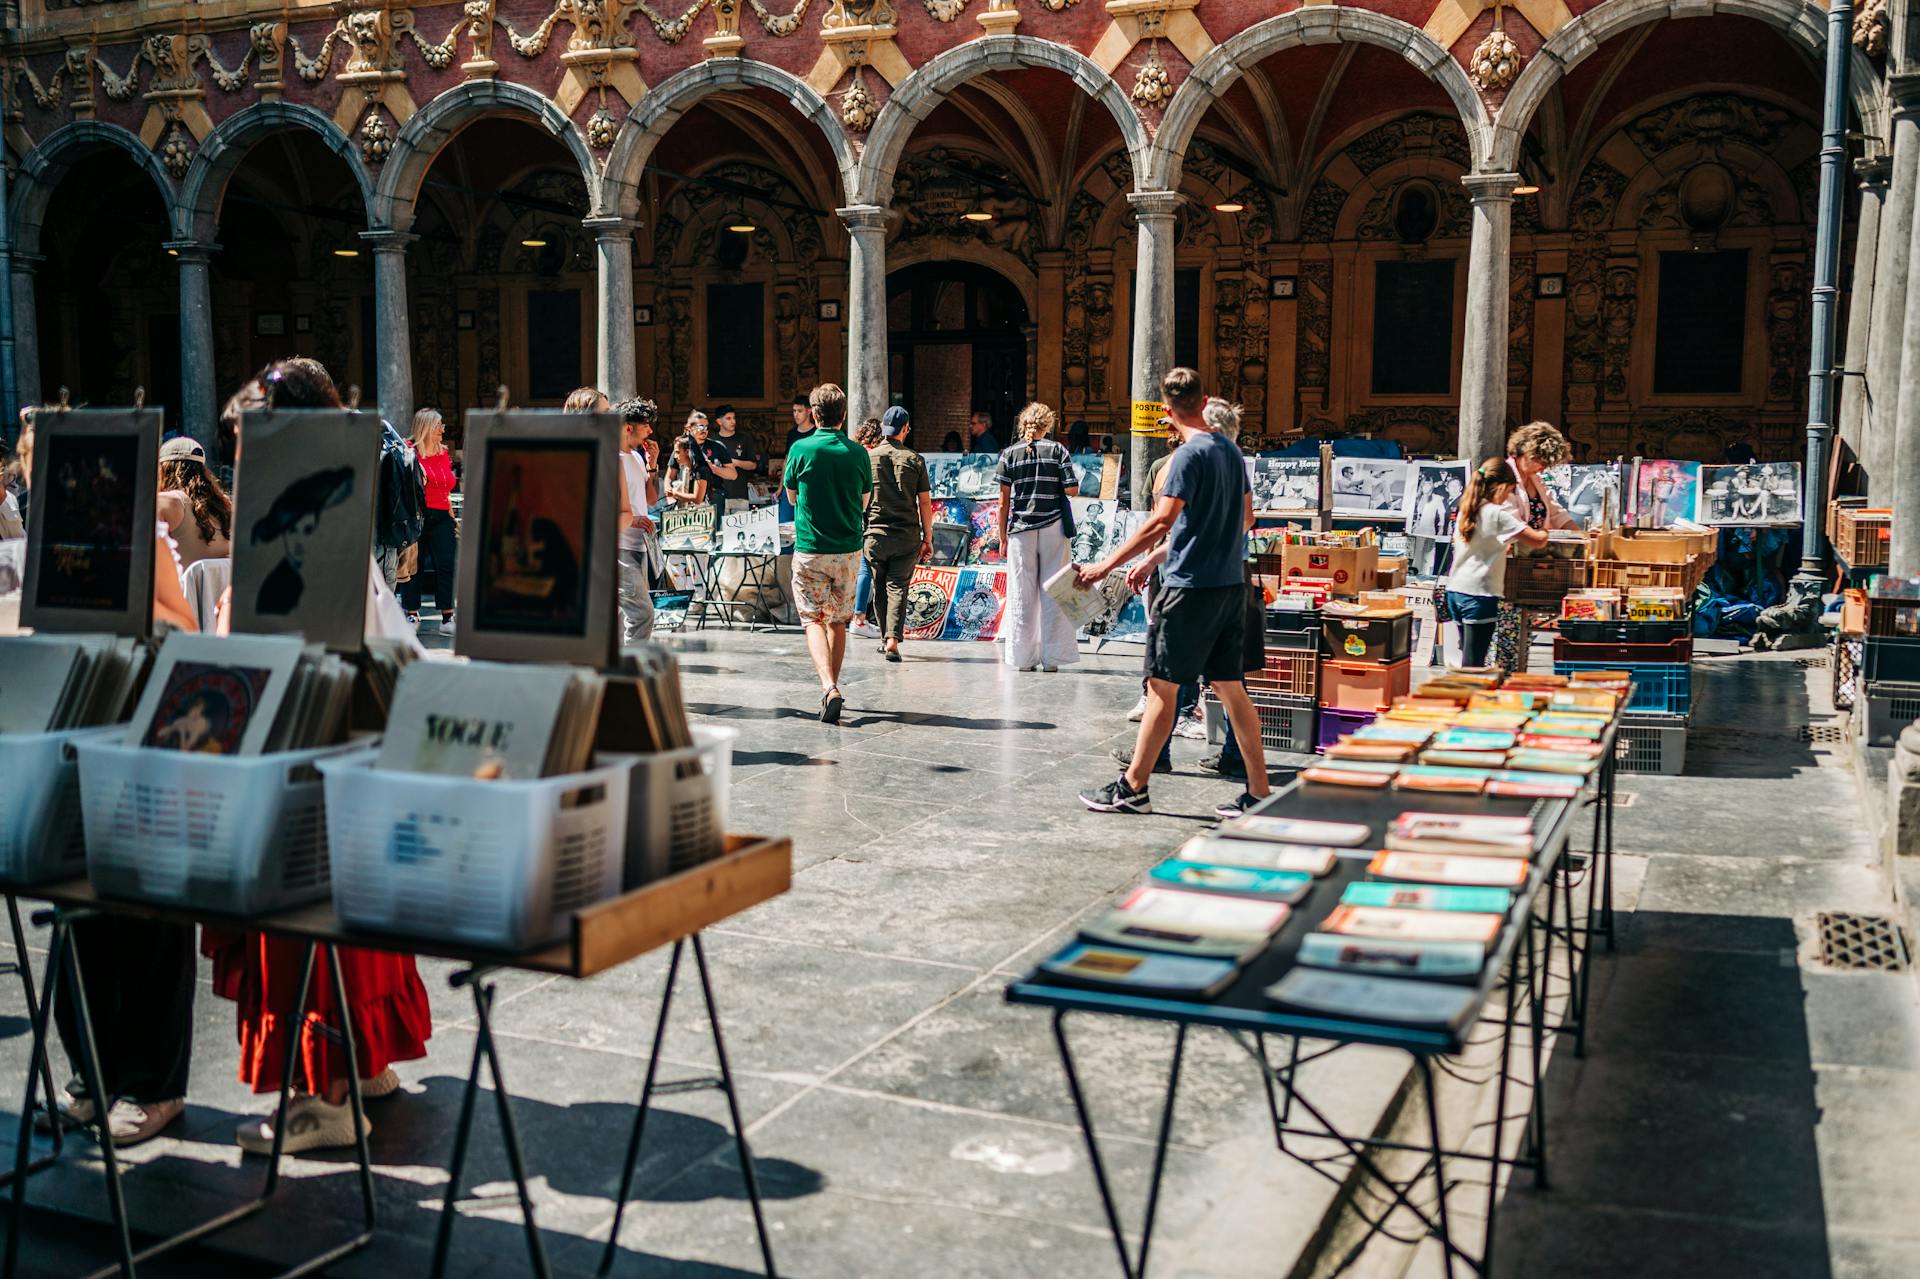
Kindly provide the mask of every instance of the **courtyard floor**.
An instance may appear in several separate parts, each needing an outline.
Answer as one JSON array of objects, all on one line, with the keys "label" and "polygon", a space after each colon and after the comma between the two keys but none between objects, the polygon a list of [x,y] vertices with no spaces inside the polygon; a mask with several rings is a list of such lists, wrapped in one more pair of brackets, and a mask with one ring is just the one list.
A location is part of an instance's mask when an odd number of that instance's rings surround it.
[{"label": "courtyard floor", "polygon": [[[838,729],[814,722],[816,687],[798,635],[708,633],[684,642],[687,700],[698,718],[737,729],[731,828],[794,839],[793,891],[706,933],[720,1008],[783,1274],[795,1276],[1105,1276],[1118,1271],[1044,1013],[1005,1005],[1003,988],[1210,816],[1235,787],[1194,770],[1202,744],[1175,742],[1176,776],[1154,778],[1151,819],[1088,815],[1073,794],[1112,775],[1108,748],[1131,743],[1137,656],[1093,655],[1061,674],[1013,673],[988,645],[918,645],[895,667],[854,641]],[[1920,1184],[1904,1173],[1920,1143],[1920,1050],[1913,977],[1820,970],[1802,956],[1812,911],[1889,909],[1844,745],[1807,740],[1825,717],[1825,673],[1790,657],[1706,660],[1687,777],[1622,777],[1620,953],[1599,959],[1589,1056],[1555,1055],[1547,1076],[1553,1189],[1513,1188],[1501,1219],[1502,1275],[1904,1277],[1920,1273]],[[590,982],[503,975],[494,1016],[554,1271],[588,1275],[600,1260],[666,962],[654,955]],[[1334,1273],[1311,1247],[1334,1189],[1274,1152],[1259,1075],[1223,1036],[1191,1041],[1152,1273],[1198,1279]],[[692,1091],[658,1101],[613,1273],[726,1277],[760,1273],[754,1236],[719,1094]],[[381,1231],[374,1245],[329,1274],[424,1275],[474,1029],[466,993],[448,988],[448,965],[422,962],[437,1017],[429,1058],[402,1066],[403,1095],[371,1105]],[[189,1112],[173,1134],[130,1153],[135,1221],[190,1221],[253,1191],[263,1166],[230,1142],[238,1118],[267,1108],[234,1081],[233,1011],[202,985]],[[1137,1222],[1171,1038],[1166,1028],[1081,1021],[1075,1041],[1127,1218]],[[291,1257],[351,1230],[359,1195],[349,1159],[295,1160],[283,1203],[226,1235],[222,1247],[142,1270],[155,1275],[256,1274],[245,1257]],[[528,1273],[523,1233],[491,1113],[481,1112],[449,1273],[493,1277]],[[1370,1129],[1405,1079],[1405,1058],[1353,1050],[1312,1068],[1338,1116]],[[73,1274],[111,1259],[104,1231],[36,1216],[24,1250],[29,1275]],[[676,998],[665,1076],[710,1074],[714,1062],[694,985]],[[0,980],[0,1110],[16,1110],[26,1045],[19,993]],[[105,1215],[95,1167],[76,1158],[33,1180],[33,1199]],[[1353,1274],[1440,1273],[1431,1249],[1369,1256]]]}]

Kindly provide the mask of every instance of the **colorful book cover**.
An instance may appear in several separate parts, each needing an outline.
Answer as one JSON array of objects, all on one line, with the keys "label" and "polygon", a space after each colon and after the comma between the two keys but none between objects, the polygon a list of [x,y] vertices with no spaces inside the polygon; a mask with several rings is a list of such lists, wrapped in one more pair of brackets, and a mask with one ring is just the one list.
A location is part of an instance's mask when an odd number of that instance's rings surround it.
[{"label": "colorful book cover", "polygon": [[1042,971],[1061,980],[1095,987],[1198,998],[1210,997],[1228,984],[1239,968],[1231,961],[1153,952],[1076,941],[1041,964]]},{"label": "colorful book cover", "polygon": [[1355,938],[1326,933],[1311,933],[1302,939],[1297,961],[1307,966],[1381,975],[1460,980],[1477,976],[1485,962],[1486,946],[1471,941],[1406,941],[1372,938]]},{"label": "colorful book cover", "polygon": [[1431,885],[1370,881],[1349,883],[1341,896],[1341,904],[1362,907],[1505,914],[1511,905],[1511,894],[1506,888]]},{"label": "colorful book cover", "polygon": [[1515,888],[1524,883],[1529,872],[1529,864],[1522,859],[1399,852],[1388,851],[1379,854],[1369,863],[1368,874],[1391,880],[1407,880],[1443,884]]},{"label": "colorful book cover", "polygon": [[1150,873],[1151,879],[1178,888],[1246,896],[1289,903],[1298,902],[1310,889],[1314,879],[1313,874],[1168,859],[1155,866]]}]

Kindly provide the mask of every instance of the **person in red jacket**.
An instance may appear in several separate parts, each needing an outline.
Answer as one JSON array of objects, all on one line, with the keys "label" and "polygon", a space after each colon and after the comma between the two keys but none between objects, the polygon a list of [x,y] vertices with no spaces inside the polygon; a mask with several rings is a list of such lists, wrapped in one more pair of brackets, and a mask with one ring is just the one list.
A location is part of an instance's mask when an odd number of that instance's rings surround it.
[{"label": "person in red jacket", "polygon": [[416,411],[412,424],[412,445],[425,476],[425,517],[419,541],[419,561],[413,576],[401,586],[400,597],[410,623],[417,624],[424,584],[431,568],[433,597],[441,615],[441,634],[451,634],[455,624],[455,577],[457,557],[457,527],[451,511],[450,496],[458,483],[449,452],[444,445],[444,423],[440,412],[429,407]]}]

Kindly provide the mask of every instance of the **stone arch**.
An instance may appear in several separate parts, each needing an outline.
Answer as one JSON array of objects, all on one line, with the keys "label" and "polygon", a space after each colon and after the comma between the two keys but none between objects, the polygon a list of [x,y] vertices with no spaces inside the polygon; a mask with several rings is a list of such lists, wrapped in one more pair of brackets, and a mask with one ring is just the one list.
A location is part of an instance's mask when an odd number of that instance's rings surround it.
[{"label": "stone arch", "polygon": [[929,262],[960,261],[983,267],[1002,277],[1019,296],[1026,307],[1030,323],[1036,322],[1039,314],[1038,282],[1034,269],[1016,255],[996,246],[977,242],[939,243],[922,240],[888,248],[887,269],[889,278],[896,272]]},{"label": "stone arch", "polygon": [[1370,44],[1400,55],[1434,81],[1453,102],[1476,160],[1486,154],[1492,126],[1482,99],[1453,55],[1419,28],[1371,10],[1335,5],[1310,5],[1256,23],[1216,46],[1191,70],[1169,104],[1153,143],[1148,171],[1153,189],[1171,189],[1179,180],[1183,155],[1207,109],[1250,68],[1270,55],[1301,45],[1345,42]]},{"label": "stone arch", "polygon": [[1149,189],[1152,141],[1124,89],[1088,57],[1064,45],[1030,36],[998,35],[973,39],[938,55],[904,79],[884,105],[861,156],[855,202],[888,207],[894,170],[916,125],[929,114],[960,84],[990,70],[1026,67],[1061,71],[1109,110],[1117,124],[1132,165],[1135,189]]},{"label": "stone arch", "polygon": [[[1525,134],[1551,89],[1606,41],[1637,26],[1674,16],[1679,9],[1674,0],[1610,0],[1576,17],[1556,31],[1527,62],[1497,114],[1482,170],[1501,172],[1515,171]],[[1774,27],[1795,47],[1818,63],[1825,57],[1826,8],[1809,0],[1705,0],[1684,10],[1689,18],[1718,15],[1750,18]],[[1853,48],[1850,80],[1853,107],[1869,137],[1886,137],[1880,80],[1869,58]]]},{"label": "stone arch", "polygon": [[585,141],[568,116],[548,98],[519,84],[495,80],[468,81],[437,96],[408,120],[398,135],[375,188],[371,220],[375,226],[406,231],[413,221],[415,200],[429,169],[443,148],[461,128],[482,118],[501,116],[520,118],[554,135],[577,163],[591,203],[590,215],[599,213],[597,169]]},{"label": "stone arch", "polygon": [[808,83],[771,64],[743,58],[712,58],[669,76],[645,95],[623,121],[609,156],[598,202],[599,207],[630,219],[638,213],[641,176],[653,150],[680,116],[703,99],[733,89],[749,87],[766,88],[784,97],[800,115],[820,129],[833,153],[846,197],[853,198],[858,162],[850,138],[827,102]]},{"label": "stone arch", "polygon": [[120,126],[95,120],[80,120],[58,127],[21,160],[10,202],[15,253],[31,256],[40,252],[42,227],[53,194],[70,163],[87,152],[103,149],[123,150],[154,182],[176,235],[180,230],[175,188],[156,154],[132,132]]},{"label": "stone arch", "polygon": [[352,140],[325,114],[309,106],[281,101],[269,101],[252,104],[224,120],[199,147],[184,181],[179,204],[179,220],[187,237],[204,242],[212,241],[216,233],[220,207],[232,177],[250,150],[268,135],[290,129],[309,130],[345,162],[360,193],[363,209],[371,216],[375,199],[374,185]]}]

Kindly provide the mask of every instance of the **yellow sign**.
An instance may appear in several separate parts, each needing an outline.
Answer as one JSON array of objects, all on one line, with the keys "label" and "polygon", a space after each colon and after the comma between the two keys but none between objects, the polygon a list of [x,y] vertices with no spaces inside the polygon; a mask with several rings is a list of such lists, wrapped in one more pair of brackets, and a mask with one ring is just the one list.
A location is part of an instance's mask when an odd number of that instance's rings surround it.
[{"label": "yellow sign", "polygon": [[1132,404],[1131,431],[1136,434],[1151,434],[1157,432],[1159,420],[1165,413],[1162,402],[1133,400]]}]

